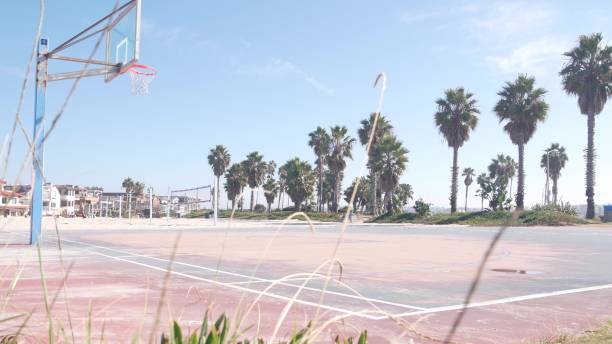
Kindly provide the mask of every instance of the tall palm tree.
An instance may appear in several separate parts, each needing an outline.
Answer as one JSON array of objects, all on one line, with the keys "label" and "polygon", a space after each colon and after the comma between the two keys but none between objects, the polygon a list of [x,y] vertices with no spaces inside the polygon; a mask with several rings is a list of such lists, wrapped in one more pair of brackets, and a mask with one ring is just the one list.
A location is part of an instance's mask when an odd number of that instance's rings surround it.
[{"label": "tall palm tree", "polygon": [[386,210],[389,214],[393,212],[393,193],[398,186],[400,177],[404,173],[408,159],[408,150],[403,147],[401,142],[393,134],[387,134],[380,138],[373,150],[371,157],[368,164],[371,169],[381,171],[380,177],[381,187],[385,194],[384,199]]},{"label": "tall palm tree", "polygon": [[437,111],[435,114],[435,123],[439,130],[446,140],[448,144],[453,150],[453,157],[450,204],[451,204],[451,213],[455,213],[457,208],[458,176],[458,150],[469,138],[470,132],[476,128],[478,121],[477,116],[480,112],[476,105],[477,101],[473,98],[473,94],[465,91],[464,87],[460,87],[453,89],[449,89],[445,91],[445,98],[440,98],[436,101],[437,107]]},{"label": "tall palm tree", "polygon": [[227,168],[230,164],[231,157],[226,147],[222,145],[217,145],[212,149],[210,151],[208,157],[208,164],[212,167],[214,175],[216,176],[216,184],[214,198],[215,205],[215,209],[219,209],[220,182],[220,178],[225,172]]},{"label": "tall palm tree", "polygon": [[279,194],[278,201],[277,209],[282,210],[281,205],[282,200],[283,196],[286,191],[287,187],[287,174],[286,167],[283,165],[278,168],[278,190]]},{"label": "tall palm tree", "polygon": [[594,218],[595,214],[594,188],[595,182],[595,149],[594,144],[595,116],[601,113],[607,101],[612,95],[612,46],[604,45],[601,32],[587,36],[580,36],[578,46],[564,54],[569,59],[560,73],[564,90],[569,94],[578,97],[578,105],[582,114],[587,116],[588,139],[586,153],[586,174],[587,218]]},{"label": "tall palm tree", "polygon": [[314,152],[317,157],[316,161],[318,172],[318,183],[317,187],[318,191],[317,202],[317,209],[320,213],[322,211],[323,175],[323,166],[325,162],[324,159],[329,154],[331,138],[325,129],[319,126],[318,126],[316,130],[308,134],[310,138],[308,143],[310,147],[312,147]]},{"label": "tall palm tree", "polygon": [[332,209],[334,212],[338,210],[338,205],[340,194],[340,188],[344,170],[346,167],[346,158],[352,159],[352,149],[355,139],[347,135],[348,129],[344,126],[335,126],[330,128],[331,137],[330,146],[330,151],[328,157],[326,158],[326,162],[335,179],[332,203]]},{"label": "tall palm tree", "polygon": [[549,148],[545,149],[545,153],[542,155],[540,165],[545,171],[552,180],[553,184],[552,189],[553,197],[553,201],[556,205],[558,197],[558,180],[561,174],[561,170],[565,167],[565,163],[568,161],[568,157],[565,151],[565,147],[561,146],[557,143],[553,143]]},{"label": "tall palm tree", "polygon": [[250,211],[254,211],[255,201],[255,189],[259,187],[263,182],[267,169],[267,165],[265,161],[263,161],[263,156],[256,151],[248,154],[246,160],[242,162],[246,172],[249,187],[251,188],[250,205]]},{"label": "tall palm tree", "polygon": [[510,156],[506,156],[507,171],[506,172],[509,179],[509,190],[508,194],[510,198],[514,199],[515,198],[513,194],[512,195],[513,184],[513,180],[516,175],[517,170],[518,166],[517,162],[512,158]]},{"label": "tall palm tree", "polygon": [[[379,139],[384,135],[392,132],[393,127],[387,119],[383,115],[379,115],[373,137],[372,138],[372,145],[368,159],[371,159],[373,149],[376,145]],[[361,126],[358,130],[358,137],[360,142],[363,146],[367,146],[370,138],[376,117],[376,113],[371,113],[368,119],[361,120]],[[370,203],[371,210],[373,214],[377,214],[377,206],[378,176],[380,172],[369,167],[370,178],[372,181],[372,189],[370,193],[371,198]]]},{"label": "tall palm tree", "polygon": [[513,144],[517,145],[519,158],[518,167],[518,182],[516,200],[516,205],[518,210],[524,210],[524,204],[525,175],[524,168],[524,148],[535,132],[537,127],[538,122],[543,122],[546,118],[548,110],[548,105],[543,98],[546,92],[543,88],[535,88],[535,78],[520,74],[514,82],[506,82],[506,84],[498,94],[501,98],[495,106],[494,110],[501,122],[506,122],[504,129],[508,134]]},{"label": "tall palm tree", "polygon": [[474,175],[475,177],[475,172],[473,168],[464,168],[462,175],[462,176],[466,177],[464,179],[464,183],[466,187],[465,202],[464,211],[467,212],[467,208],[468,194],[469,186],[472,184],[473,180]]},{"label": "tall palm tree", "polygon": [[225,189],[228,195],[228,199],[232,201],[232,209],[236,209],[235,201],[237,196],[241,194],[243,189],[247,184],[247,177],[243,165],[235,163],[236,164],[231,165],[225,174]]}]

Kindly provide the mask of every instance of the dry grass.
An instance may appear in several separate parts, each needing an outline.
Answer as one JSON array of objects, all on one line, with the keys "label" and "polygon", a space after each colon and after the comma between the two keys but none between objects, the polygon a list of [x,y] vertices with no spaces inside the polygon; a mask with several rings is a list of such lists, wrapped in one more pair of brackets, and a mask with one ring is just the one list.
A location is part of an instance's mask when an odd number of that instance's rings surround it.
[{"label": "dry grass", "polygon": [[612,343],[612,321],[607,321],[598,328],[594,330],[588,331],[581,335],[575,336],[563,334],[533,342],[531,344],[607,344]]}]

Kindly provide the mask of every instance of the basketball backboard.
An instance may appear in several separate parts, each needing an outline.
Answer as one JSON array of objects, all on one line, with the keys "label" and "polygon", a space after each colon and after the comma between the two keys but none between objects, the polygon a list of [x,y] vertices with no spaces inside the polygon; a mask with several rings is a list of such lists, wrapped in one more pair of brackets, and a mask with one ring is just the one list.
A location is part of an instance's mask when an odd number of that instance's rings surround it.
[{"label": "basketball backboard", "polygon": [[141,15],[141,0],[135,0],[132,5],[119,12],[111,21],[106,30],[106,50],[105,63],[119,67],[110,69],[105,77],[105,81],[109,82],[117,76],[125,72],[134,64],[138,62],[140,53],[140,37]]}]

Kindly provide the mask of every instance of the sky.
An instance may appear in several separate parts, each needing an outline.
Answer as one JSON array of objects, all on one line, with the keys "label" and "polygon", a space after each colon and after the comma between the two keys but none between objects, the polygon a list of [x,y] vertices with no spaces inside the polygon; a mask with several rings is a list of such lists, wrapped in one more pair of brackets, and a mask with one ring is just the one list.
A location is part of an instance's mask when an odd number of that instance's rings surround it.
[{"label": "sky", "polygon": [[[447,89],[462,86],[474,94],[481,112],[477,128],[459,152],[459,165],[484,172],[491,159],[501,152],[517,159],[517,147],[512,145],[492,110],[504,83],[523,73],[536,77],[536,85],[548,91],[545,98],[550,107],[548,117],[526,146],[526,204],[531,205],[542,201],[545,175],[539,164],[543,150],[555,141],[566,147],[569,158],[559,182],[559,197],[574,204],[585,204],[583,151],[587,141],[586,119],[578,110],[576,99],[564,94],[558,74],[565,61],[562,54],[575,46],[579,35],[602,31],[606,42],[612,42],[612,1],[379,1],[317,0],[305,2],[271,1],[143,1],[141,62],[159,70],[148,96],[131,96],[128,75],[105,84],[102,78],[83,79],[45,149],[45,175],[56,184],[99,185],[110,191],[119,191],[122,179],[129,176],[164,194],[171,189],[211,184],[214,177],[205,157],[215,144],[228,146],[233,163],[243,160],[250,151],[258,151],[279,165],[296,156],[314,163],[315,157],[308,143],[308,134],[318,126],[345,125],[355,138],[360,121],[375,109],[379,90],[371,87],[379,71],[387,73],[388,83],[382,112],[394,126],[395,133],[410,152],[407,170],[400,181],[411,184],[416,195],[437,206],[448,206],[452,153],[434,125],[435,100]],[[0,139],[10,132],[23,77],[34,39],[39,1],[10,1],[0,15],[4,54],[0,58]],[[52,48],[112,10],[115,0],[68,1],[57,0],[46,3],[43,36],[48,38]],[[612,203],[612,102],[596,119],[596,203]],[[48,116],[56,115],[71,85],[70,81],[50,82],[47,95]],[[345,186],[363,170],[364,148],[357,143],[346,171]],[[22,134],[17,136],[9,168],[9,180],[14,180],[26,150]],[[22,112],[26,130],[31,131],[33,112],[33,87],[30,83]],[[87,57],[91,45],[84,44],[69,52],[76,57]],[[51,61],[50,72],[80,69]],[[473,208],[481,205],[472,185],[468,202]],[[29,173],[20,181],[28,184]],[[461,182],[459,194],[466,192]]]}]

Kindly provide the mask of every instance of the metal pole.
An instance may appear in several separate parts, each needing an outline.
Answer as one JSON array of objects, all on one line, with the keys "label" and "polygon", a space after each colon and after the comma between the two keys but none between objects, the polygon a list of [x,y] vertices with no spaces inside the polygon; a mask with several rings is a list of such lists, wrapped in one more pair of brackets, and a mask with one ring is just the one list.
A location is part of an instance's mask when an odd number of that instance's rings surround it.
[{"label": "metal pole", "polygon": [[38,46],[36,70],[35,107],[33,137],[33,142],[32,140],[34,180],[32,187],[31,204],[31,211],[30,244],[37,244],[41,236],[43,199],[42,194],[44,150],[43,142],[44,132],[44,125],[43,121],[45,112],[45,100],[47,84],[46,78],[47,74],[47,60],[40,57],[48,51],[48,40],[43,38]]},{"label": "metal pole", "polygon": [[131,202],[132,196],[132,192],[129,192],[128,195],[128,217],[131,224],[131,208],[132,200]]},{"label": "metal pole", "polygon": [[149,216],[150,222],[152,222],[153,206],[153,197],[152,199],[153,193],[153,188],[151,187],[149,187]]},{"label": "metal pole", "polygon": [[121,220],[122,214],[122,202],[123,196],[121,195],[119,199],[119,211],[118,216]]},{"label": "metal pole", "polygon": [[215,227],[217,225],[218,217],[218,210],[217,212],[218,206],[218,191],[216,187],[213,187],[212,189],[214,194],[213,199],[213,203],[214,223]]},{"label": "metal pole", "polygon": [[548,151],[547,154],[547,160],[546,179],[546,192],[545,196],[546,200],[545,201],[547,205],[550,203],[549,190],[549,173],[550,165],[549,161],[550,151]]},{"label": "metal pole", "polygon": [[167,210],[166,208],[167,214],[166,219],[168,223],[170,216],[170,211],[171,197],[170,186],[168,186],[167,201]]}]

